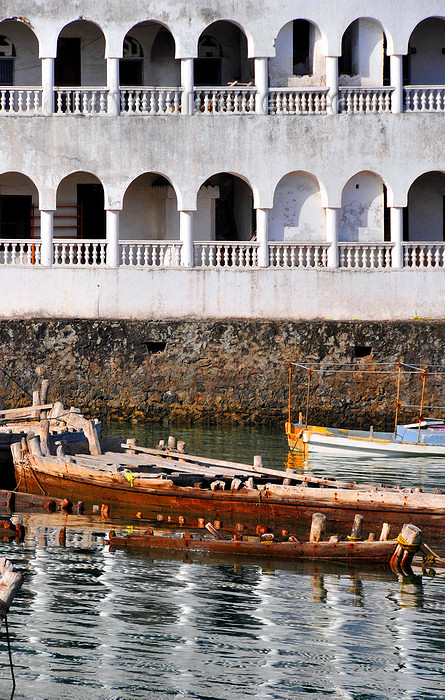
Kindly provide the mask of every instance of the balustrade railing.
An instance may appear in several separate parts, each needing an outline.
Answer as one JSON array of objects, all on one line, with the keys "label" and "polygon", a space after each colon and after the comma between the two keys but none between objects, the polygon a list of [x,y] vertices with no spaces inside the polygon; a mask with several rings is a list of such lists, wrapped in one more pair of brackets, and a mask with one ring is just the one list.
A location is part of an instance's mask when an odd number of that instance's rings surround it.
[{"label": "balustrade railing", "polygon": [[373,244],[355,243],[339,243],[339,244],[339,266],[343,268],[352,269],[381,269],[391,267],[391,251],[395,243],[377,243]]},{"label": "balustrade railing", "polygon": [[231,87],[207,87],[195,88],[194,95],[195,113],[211,115],[218,114],[246,114],[255,113],[255,101],[256,87]]},{"label": "balustrade railing", "polygon": [[57,87],[55,90],[55,104],[54,108],[55,114],[86,115],[102,115],[107,113],[107,103],[108,89],[97,87]]},{"label": "balustrade railing", "polygon": [[177,88],[159,87],[125,87],[120,89],[120,98],[121,112],[125,114],[148,115],[178,115],[181,111],[181,89]]},{"label": "balustrade railing", "polygon": [[5,266],[40,265],[41,261],[41,242],[32,239],[0,240],[0,265]]},{"label": "balustrade railing", "polygon": [[256,242],[235,242],[195,241],[194,246],[194,264],[196,267],[213,268],[224,268],[228,267],[237,268],[250,268],[258,266],[258,252],[259,244]]},{"label": "balustrade railing", "polygon": [[103,240],[94,241],[85,239],[86,240],[58,240],[53,242],[53,265],[61,267],[102,267],[106,265],[106,253],[107,243]]},{"label": "balustrade railing", "polygon": [[41,113],[42,109],[42,88],[38,87],[29,87],[10,86],[0,88],[0,115],[12,114],[19,115],[32,115]]},{"label": "balustrade railing", "polygon": [[445,112],[445,86],[407,86],[404,88],[405,100],[405,112]]},{"label": "balustrade railing", "polygon": [[370,114],[387,113],[391,112],[391,96],[394,88],[390,87],[368,87],[357,86],[353,87],[341,87],[339,90],[339,112],[349,114]]},{"label": "balustrade railing", "polygon": [[445,267],[445,243],[413,242],[403,243],[403,253],[404,251],[403,261],[405,267],[428,268],[440,268]]},{"label": "balustrade railing", "polygon": [[320,114],[325,114],[327,109],[327,89],[313,88],[271,88],[269,91],[269,114],[276,115],[297,115]]},{"label": "balustrade railing", "polygon": [[181,263],[181,254],[182,242],[178,241],[158,241],[129,240],[125,241],[120,241],[120,252],[121,250],[120,263],[122,266],[159,268],[164,267],[178,267]]},{"label": "balustrade railing", "polygon": [[306,268],[323,267],[327,267],[327,254],[330,244],[326,243],[297,243],[269,242],[269,266],[276,268],[294,268],[301,267]]}]

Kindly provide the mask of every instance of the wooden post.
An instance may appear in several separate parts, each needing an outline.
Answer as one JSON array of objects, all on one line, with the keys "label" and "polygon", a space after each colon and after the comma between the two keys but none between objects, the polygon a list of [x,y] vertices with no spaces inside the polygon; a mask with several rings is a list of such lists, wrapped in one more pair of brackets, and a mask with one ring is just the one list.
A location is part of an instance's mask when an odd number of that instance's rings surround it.
[{"label": "wooden post", "polygon": [[23,456],[21,443],[19,442],[15,442],[17,443],[12,443],[10,447],[12,454],[14,464],[20,463],[22,460]]},{"label": "wooden post", "polygon": [[309,542],[319,542],[325,530],[326,522],[326,515],[319,513],[314,513],[312,517],[311,530],[310,528]]},{"label": "wooden post", "polygon": [[387,541],[391,532],[391,526],[387,523],[383,523],[381,533],[379,539],[379,541]]},{"label": "wooden post", "polygon": [[263,457],[260,455],[255,455],[254,458],[254,465],[253,463],[254,468],[258,469],[262,469],[263,467]]},{"label": "wooden post", "polygon": [[0,558],[0,628],[4,618],[6,617],[13,599],[22,585],[23,581],[23,575],[14,572],[12,563],[4,558]]},{"label": "wooden post", "polygon": [[125,445],[126,445],[126,449],[125,450],[127,454],[136,454],[136,450],[133,448],[138,445],[137,444],[137,439],[135,438],[127,438]]},{"label": "wooden post", "polygon": [[49,430],[49,421],[45,419],[40,421],[40,427],[39,431],[40,437],[40,446],[43,456],[47,456],[50,454],[48,442]]},{"label": "wooden post", "polygon": [[167,445],[169,450],[176,450],[177,448],[177,441],[175,437],[173,436],[169,436]]},{"label": "wooden post", "polygon": [[209,522],[205,526],[208,531],[217,539],[218,539],[222,540],[226,538]]},{"label": "wooden post", "polygon": [[[41,402],[40,401],[40,392],[41,391],[37,390],[33,392],[33,398],[32,405],[35,406],[39,406]],[[31,412],[31,418],[35,419],[39,419],[40,417],[40,410],[36,410]]]},{"label": "wooden post", "polygon": [[186,443],[183,441],[178,441],[177,444],[177,448],[178,452],[183,454],[187,454],[187,452]]},{"label": "wooden post", "polygon": [[354,520],[349,539],[354,540],[362,540],[363,523],[364,517],[359,514],[355,514]]},{"label": "wooden post", "polygon": [[[401,572],[407,575],[412,575],[411,564],[415,552],[421,546],[422,540],[422,532],[420,528],[410,524],[406,524],[402,528],[398,541],[402,540],[404,541],[398,544],[390,562],[391,569],[397,573]],[[409,550],[413,547],[412,551]]]},{"label": "wooden post", "polygon": [[42,453],[40,445],[40,437],[38,436],[33,436],[35,437],[28,438],[28,444],[29,450],[32,455],[40,457],[43,456]]},{"label": "wooden post", "polygon": [[[42,404],[46,404],[47,403],[47,399],[49,386],[49,380],[47,379],[42,379],[41,383],[40,392],[40,400]],[[42,419],[47,417],[47,412],[45,411],[41,411],[40,416]]]}]

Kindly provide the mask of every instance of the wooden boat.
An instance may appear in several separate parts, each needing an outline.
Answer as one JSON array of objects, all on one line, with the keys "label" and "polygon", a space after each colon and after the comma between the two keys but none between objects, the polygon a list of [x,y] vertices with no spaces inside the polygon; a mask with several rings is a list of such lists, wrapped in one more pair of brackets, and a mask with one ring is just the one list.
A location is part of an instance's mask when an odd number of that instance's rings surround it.
[{"label": "wooden boat", "polygon": [[[361,376],[382,374],[389,379],[395,375],[394,369],[386,363],[354,363],[347,365],[337,365],[326,363],[312,363],[307,365],[290,362],[289,367],[289,393],[288,420],[284,426],[290,449],[306,456],[311,452],[329,455],[360,457],[378,456],[376,457],[415,456],[420,457],[445,456],[445,424],[443,420],[424,417],[424,411],[445,408],[425,405],[425,386],[428,370],[397,363],[395,415],[393,432],[374,432],[372,427],[367,431],[313,425],[308,421],[309,401],[311,377],[314,373],[325,374],[348,373]],[[298,422],[291,422],[291,395],[292,373],[294,368],[305,371],[307,375],[306,408],[304,421],[303,413],[299,412]],[[400,400],[401,382],[405,373],[419,376],[422,381],[420,405],[402,404]],[[399,415],[403,409],[409,410],[418,409],[419,413],[417,423],[398,424]],[[438,372],[439,376],[444,376],[443,372]]]},{"label": "wooden boat", "polygon": [[129,443],[122,445],[123,453],[109,452],[102,454],[98,438],[89,442],[94,454],[66,455],[59,444],[56,455],[36,437],[12,445],[17,488],[22,491],[84,501],[86,506],[103,505],[114,513],[118,511],[127,516],[163,520],[180,516],[190,524],[197,524],[201,518],[210,516],[234,527],[242,518],[251,528],[266,521],[270,527],[293,529],[296,520],[308,520],[316,510],[329,514],[337,526],[339,522],[350,519],[351,511],[366,513],[370,522],[380,525],[391,515],[391,523],[402,523],[408,520],[424,527],[445,528],[445,494],[423,493],[417,490],[377,486],[317,478],[312,475],[264,468],[258,459],[255,466],[141,447]]},{"label": "wooden boat", "polygon": [[350,536],[344,542],[337,536],[331,537],[329,541],[322,540],[326,524],[326,515],[315,513],[313,517],[308,541],[299,542],[294,535],[286,540],[276,541],[272,533],[264,533],[256,537],[246,537],[238,533],[232,538],[227,538],[209,523],[205,526],[214,538],[195,536],[187,532],[173,535],[155,534],[151,529],[141,534],[127,534],[123,536],[117,536],[115,531],[110,531],[108,542],[111,549],[128,549],[135,548],[153,551],[157,550],[206,554],[234,555],[253,558],[282,559],[294,560],[303,559],[322,559],[364,561],[378,563],[387,562],[396,571],[400,566],[404,572],[408,572],[414,555],[422,547],[422,531],[412,524],[404,525],[396,540],[387,541],[388,525],[383,526],[380,538],[377,542],[374,535],[367,540],[362,539],[363,516],[356,515]]}]

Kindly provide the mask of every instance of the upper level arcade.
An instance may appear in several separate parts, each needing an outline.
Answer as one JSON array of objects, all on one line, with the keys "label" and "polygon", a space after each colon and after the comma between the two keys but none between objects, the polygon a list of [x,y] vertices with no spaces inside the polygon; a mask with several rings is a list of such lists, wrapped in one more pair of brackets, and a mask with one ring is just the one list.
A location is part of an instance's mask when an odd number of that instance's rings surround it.
[{"label": "upper level arcade", "polygon": [[124,14],[117,0],[109,4],[116,9],[112,17],[90,0],[84,0],[84,7],[72,12],[70,0],[54,14],[39,3],[10,0],[0,18],[0,114],[53,115],[222,115],[267,114],[278,115],[367,114],[410,112],[445,112],[445,18],[440,0],[423,3],[372,3],[362,0],[339,7],[329,7],[321,0],[305,0],[297,6],[289,0],[271,4],[269,21],[265,23],[263,13],[241,2],[235,12],[231,3],[210,1],[208,12],[203,12],[199,3],[187,3],[186,19],[179,0],[167,4],[161,12],[134,4]]}]

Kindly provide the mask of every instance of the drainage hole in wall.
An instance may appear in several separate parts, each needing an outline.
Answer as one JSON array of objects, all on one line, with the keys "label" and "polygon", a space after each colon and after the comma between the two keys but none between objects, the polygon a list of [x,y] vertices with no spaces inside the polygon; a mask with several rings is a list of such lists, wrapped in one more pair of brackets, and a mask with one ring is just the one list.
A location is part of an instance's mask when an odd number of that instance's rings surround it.
[{"label": "drainage hole in wall", "polygon": [[354,350],[354,355],[356,359],[358,359],[366,357],[372,354],[372,348],[369,346],[355,345]]},{"label": "drainage hole in wall", "polygon": [[164,352],[166,347],[166,342],[154,341],[145,341],[145,345],[149,354],[159,354]]}]

